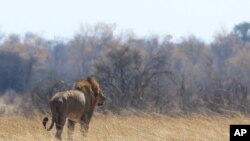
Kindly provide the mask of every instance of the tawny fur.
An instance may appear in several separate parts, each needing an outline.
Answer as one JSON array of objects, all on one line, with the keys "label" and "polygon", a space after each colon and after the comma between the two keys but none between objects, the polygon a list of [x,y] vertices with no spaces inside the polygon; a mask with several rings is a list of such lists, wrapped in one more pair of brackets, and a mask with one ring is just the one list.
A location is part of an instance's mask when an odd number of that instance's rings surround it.
[{"label": "tawny fur", "polygon": [[[83,135],[86,135],[87,130],[88,132],[89,124],[90,120],[93,114],[94,109],[96,105],[102,105],[106,99],[102,92],[98,83],[95,79],[91,78],[87,78],[86,80],[80,80],[76,82],[75,83],[73,87],[74,90],[65,91],[56,93],[51,99],[50,101],[50,105],[52,116],[52,122],[50,126],[47,130],[51,130],[53,127],[54,123],[56,123],[56,138],[61,139],[62,130],[66,120],[66,117],[68,120],[68,137],[72,139],[72,133],[74,129],[74,124],[76,123],[80,123],[81,125],[81,130]],[[48,120],[48,116],[43,119],[43,124],[46,129],[46,124]]]}]

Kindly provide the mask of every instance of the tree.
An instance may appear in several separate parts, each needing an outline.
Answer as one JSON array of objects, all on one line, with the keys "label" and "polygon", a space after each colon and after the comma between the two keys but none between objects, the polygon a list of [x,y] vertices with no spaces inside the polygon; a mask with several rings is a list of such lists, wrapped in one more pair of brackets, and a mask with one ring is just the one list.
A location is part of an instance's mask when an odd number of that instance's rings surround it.
[{"label": "tree", "polygon": [[23,90],[28,83],[29,81],[32,67],[35,61],[35,60],[32,59],[26,60],[22,58],[16,53],[4,51],[3,51],[1,52],[0,53],[0,92],[3,92],[9,89],[15,90],[15,91],[19,92]]},{"label": "tree", "polygon": [[234,27],[233,31],[234,29],[234,31],[239,37],[242,41],[247,42],[245,41],[250,41],[250,23],[248,22],[244,22],[239,24],[238,24]]},{"label": "tree", "polygon": [[149,101],[153,96],[153,98],[157,95],[154,89],[160,77],[164,81],[165,76],[171,76],[172,74],[168,67],[168,62],[167,55],[161,50],[156,47],[149,52],[147,52],[145,48],[132,47],[125,45],[120,45],[120,46],[109,48],[104,55],[97,59],[94,64],[94,75],[98,76],[98,80],[102,83],[102,85],[105,90],[109,95],[108,95],[112,100],[112,106],[117,107],[127,107],[140,108],[144,107],[145,103]]}]

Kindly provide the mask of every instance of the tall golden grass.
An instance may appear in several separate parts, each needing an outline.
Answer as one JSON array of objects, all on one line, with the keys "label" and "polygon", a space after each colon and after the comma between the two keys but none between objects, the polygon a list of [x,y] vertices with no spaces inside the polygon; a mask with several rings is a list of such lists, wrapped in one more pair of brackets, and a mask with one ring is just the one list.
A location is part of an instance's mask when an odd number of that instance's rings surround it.
[{"label": "tall golden grass", "polygon": [[[172,117],[160,115],[127,116],[118,116],[110,114],[106,115],[96,114],[93,118],[90,125],[90,129],[87,137],[82,137],[79,130],[79,126],[77,123],[74,135],[75,140],[79,141],[84,139],[88,141],[225,141],[229,140],[229,124],[246,124],[250,123],[250,118],[245,116],[240,115],[233,117],[228,117],[216,115],[210,115],[206,116],[202,115],[182,116]],[[35,116],[27,118],[23,116],[0,116],[0,141],[54,141],[55,128],[50,132],[46,131],[43,127],[41,121],[43,117],[41,116]],[[68,139],[67,138],[67,126],[64,127],[63,136],[64,140]]]}]

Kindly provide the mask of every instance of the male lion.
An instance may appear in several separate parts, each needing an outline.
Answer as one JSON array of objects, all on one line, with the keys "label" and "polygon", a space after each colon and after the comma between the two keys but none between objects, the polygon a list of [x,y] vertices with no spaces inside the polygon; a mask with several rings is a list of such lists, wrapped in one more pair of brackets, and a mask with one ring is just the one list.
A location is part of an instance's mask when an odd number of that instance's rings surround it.
[{"label": "male lion", "polygon": [[[50,106],[52,114],[52,122],[50,126],[47,130],[50,131],[53,127],[55,122],[56,124],[56,133],[55,137],[61,140],[61,136],[64,124],[65,124],[66,118],[68,118],[68,139],[71,140],[73,136],[74,127],[76,122],[80,123],[81,125],[81,131],[84,136],[87,132],[89,127],[89,123],[91,118],[93,114],[94,109],[96,105],[100,106],[103,105],[106,98],[102,92],[98,83],[95,79],[89,77],[85,80],[80,80],[74,83],[73,90],[65,91],[56,93],[51,99],[50,102]],[[48,116],[43,119],[43,124],[46,129],[46,124],[48,120]]]}]

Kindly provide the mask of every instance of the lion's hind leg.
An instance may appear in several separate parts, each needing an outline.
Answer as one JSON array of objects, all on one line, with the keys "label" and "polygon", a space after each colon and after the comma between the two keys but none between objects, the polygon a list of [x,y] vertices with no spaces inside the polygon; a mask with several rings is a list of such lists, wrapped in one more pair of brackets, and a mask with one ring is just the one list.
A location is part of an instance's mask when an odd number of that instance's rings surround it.
[{"label": "lion's hind leg", "polygon": [[73,134],[75,126],[75,122],[69,119],[68,120],[68,141],[72,141],[73,139]]},{"label": "lion's hind leg", "polygon": [[57,101],[55,105],[57,106],[55,106],[56,108],[55,120],[56,126],[56,135],[55,135],[57,139],[61,140],[62,138],[62,134],[63,128],[65,124],[66,120],[66,115],[64,103],[61,101]]}]

